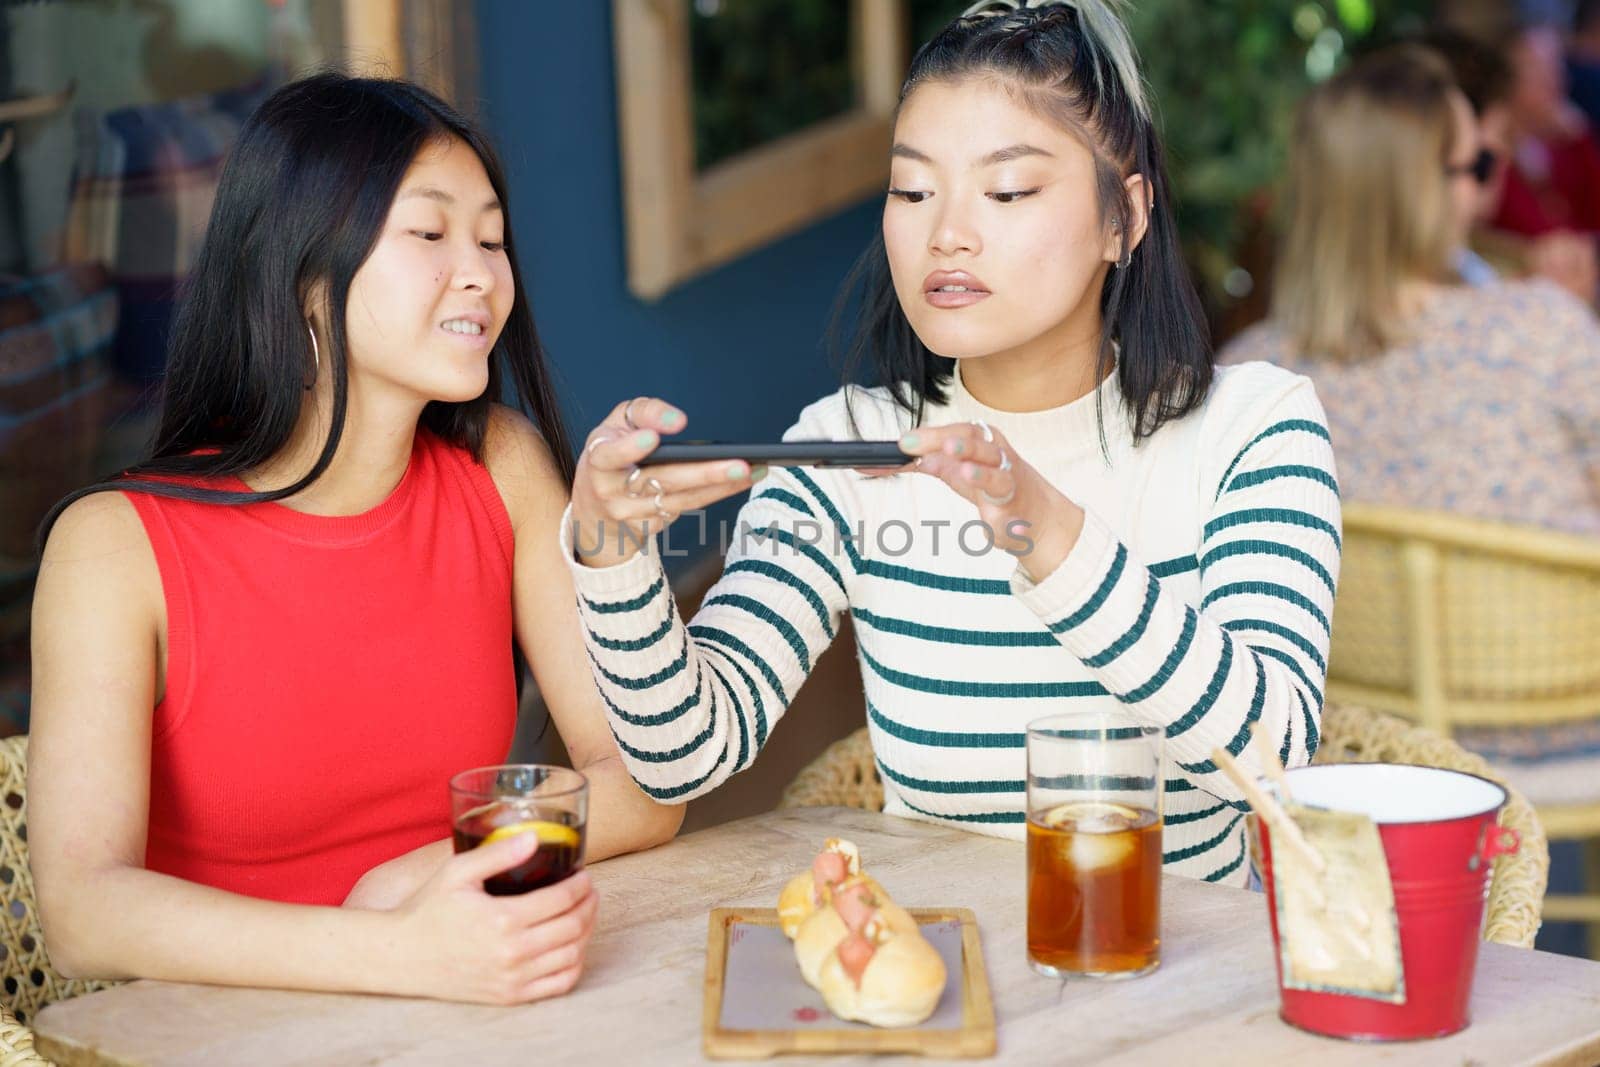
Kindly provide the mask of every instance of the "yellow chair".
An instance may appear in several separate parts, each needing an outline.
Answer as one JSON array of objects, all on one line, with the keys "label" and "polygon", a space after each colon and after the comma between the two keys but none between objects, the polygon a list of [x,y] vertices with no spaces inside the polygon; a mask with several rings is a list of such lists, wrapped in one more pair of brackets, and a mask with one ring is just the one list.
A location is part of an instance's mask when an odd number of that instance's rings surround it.
[{"label": "yellow chair", "polygon": [[[1321,743],[1313,762],[1395,762],[1461,770],[1500,780],[1481,758],[1431,731],[1357,707],[1329,707],[1322,716]],[[1540,909],[1548,872],[1548,854],[1544,834],[1532,809],[1509,785],[1510,798],[1498,821],[1518,832],[1522,843],[1518,853],[1494,860],[1483,935],[1485,940],[1530,948],[1540,924]],[[874,763],[868,730],[864,727],[833,745],[797,775],[783,795],[780,808],[840,806],[882,811],[883,788]]]},{"label": "yellow chair", "polygon": [[35,1053],[33,1034],[27,1024],[41,1009],[53,1002],[107,987],[117,983],[63,979],[49,964],[37,915],[26,841],[26,780],[27,736],[0,739],[0,876],[0,925],[4,935],[0,947],[0,1051],[0,1067],[52,1067],[49,1061]]},{"label": "yellow chair", "polygon": [[[1550,839],[1583,839],[1591,873],[1600,865],[1600,754],[1522,761],[1503,759],[1492,750],[1531,736],[1530,728],[1555,729],[1600,738],[1600,540],[1437,512],[1353,504],[1344,509],[1344,541],[1339,593],[1335,607],[1327,693],[1329,703],[1354,703],[1400,715],[1468,745],[1482,744],[1497,768],[1532,803]],[[1591,874],[1588,894],[1546,897],[1545,919],[1589,922],[1591,956],[1600,950],[1600,891]]]}]

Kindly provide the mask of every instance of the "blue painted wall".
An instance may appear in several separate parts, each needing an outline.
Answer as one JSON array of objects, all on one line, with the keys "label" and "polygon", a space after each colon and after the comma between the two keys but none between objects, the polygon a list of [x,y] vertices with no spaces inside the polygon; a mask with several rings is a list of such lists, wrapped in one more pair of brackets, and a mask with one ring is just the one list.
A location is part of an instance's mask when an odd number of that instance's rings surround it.
[{"label": "blue painted wall", "polygon": [[690,415],[689,438],[776,440],[804,405],[838,387],[821,343],[835,295],[844,276],[879,224],[880,200],[871,200],[681,286],[651,305],[636,299],[627,291],[610,5],[600,0],[559,3],[529,0],[479,0],[483,115],[503,154],[509,175],[513,222],[539,328],[556,365],[573,430],[580,439],[620,400],[642,393],[667,397]]}]

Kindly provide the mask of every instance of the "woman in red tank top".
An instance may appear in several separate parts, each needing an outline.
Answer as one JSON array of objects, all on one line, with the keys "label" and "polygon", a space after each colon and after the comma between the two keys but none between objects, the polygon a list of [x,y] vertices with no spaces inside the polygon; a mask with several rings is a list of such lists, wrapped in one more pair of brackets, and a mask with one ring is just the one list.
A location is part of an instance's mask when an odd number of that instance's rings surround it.
[{"label": "woman in red tank top", "polygon": [[[516,1002],[562,993],[578,980],[597,902],[586,873],[520,897],[489,897],[482,879],[527,860],[538,840],[526,833],[453,857],[446,779],[457,770],[505,760],[517,716],[513,646],[525,653],[574,763],[591,781],[588,851],[592,860],[670,839],[683,811],[647,800],[621,766],[582,652],[569,573],[555,546],[572,474],[572,457],[510,245],[505,180],[486,137],[436,97],[408,83],[322,74],[283,87],[248,120],[224,170],[208,232],[174,327],[159,433],[148,459],[114,480],[74,493],[51,514],[36,595],[30,788],[31,860],[52,960],[63,973]],[[513,391],[534,421],[495,401]]]}]

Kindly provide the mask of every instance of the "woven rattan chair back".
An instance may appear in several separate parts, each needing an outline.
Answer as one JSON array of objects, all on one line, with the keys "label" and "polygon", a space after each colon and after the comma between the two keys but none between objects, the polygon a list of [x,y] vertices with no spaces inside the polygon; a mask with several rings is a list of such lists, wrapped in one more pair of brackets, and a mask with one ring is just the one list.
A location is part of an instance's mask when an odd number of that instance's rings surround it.
[{"label": "woven rattan chair back", "polygon": [[799,772],[781,796],[779,808],[837,806],[881,812],[884,800],[882,781],[877,772],[868,729],[862,727],[843,739],[834,743]]},{"label": "woven rattan chair back", "polygon": [[1328,698],[1403,715],[1448,736],[1458,726],[1516,726],[1600,716],[1600,540],[1432,512],[1351,504],[1344,510],[1344,542],[1329,664]]},{"label": "woven rattan chair back", "polygon": [[1484,940],[1530,948],[1541,923],[1542,904],[1548,877],[1549,855],[1545,833],[1532,806],[1479,756],[1432,730],[1360,706],[1328,704],[1322,715],[1320,744],[1313,760],[1315,764],[1374,762],[1406,764],[1462,771],[1493,780],[1505,787],[1510,795],[1499,819],[1500,825],[1516,830],[1522,843],[1516,854],[1495,859],[1486,909]]},{"label": "woven rattan chair back", "polygon": [[[1327,684],[1328,702],[1360,705],[1404,716],[1448,736],[1458,727],[1512,728],[1600,719],[1600,540],[1435,512],[1351,504],[1344,509],[1344,543]],[[1550,895],[1543,906],[1546,920],[1587,921],[1590,956],[1600,957],[1600,857],[1600,798],[1583,800],[1581,786],[1570,800],[1539,803],[1538,814],[1549,838],[1582,840],[1587,871],[1584,893]],[[1572,772],[1587,782],[1586,770]]]},{"label": "woven rattan chair back", "polygon": [[0,954],[0,1067],[15,1067],[46,1062],[32,1052],[33,1038],[27,1026],[38,1011],[50,1003],[103,988],[116,983],[63,979],[49,964],[37,915],[32,877],[28,862],[26,784],[28,739],[25,735],[0,740],[0,924],[5,929]]}]

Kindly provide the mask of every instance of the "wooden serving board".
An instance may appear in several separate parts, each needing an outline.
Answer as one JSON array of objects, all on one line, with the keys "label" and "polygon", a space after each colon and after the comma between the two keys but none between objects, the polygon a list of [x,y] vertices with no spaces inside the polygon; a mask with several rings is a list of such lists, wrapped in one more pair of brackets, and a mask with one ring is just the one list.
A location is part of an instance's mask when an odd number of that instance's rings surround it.
[{"label": "wooden serving board", "polygon": [[[890,1029],[846,1022],[804,1005],[793,1014],[808,1021],[805,1027],[733,1029],[723,1025],[725,990],[731,941],[739,927],[760,927],[762,938],[783,937],[776,909],[715,908],[710,912],[703,1007],[703,1050],[708,1057],[719,1059],[760,1059],[787,1053],[910,1053],[942,1058],[984,1058],[996,1051],[995,1016],[974,912],[964,908],[907,908],[920,925],[959,924],[960,969],[950,968],[950,982],[960,986],[947,989],[939,1010],[922,1026]],[[774,967],[760,994],[782,1004],[822,1005],[822,999],[802,978],[790,947],[786,967]]]}]

